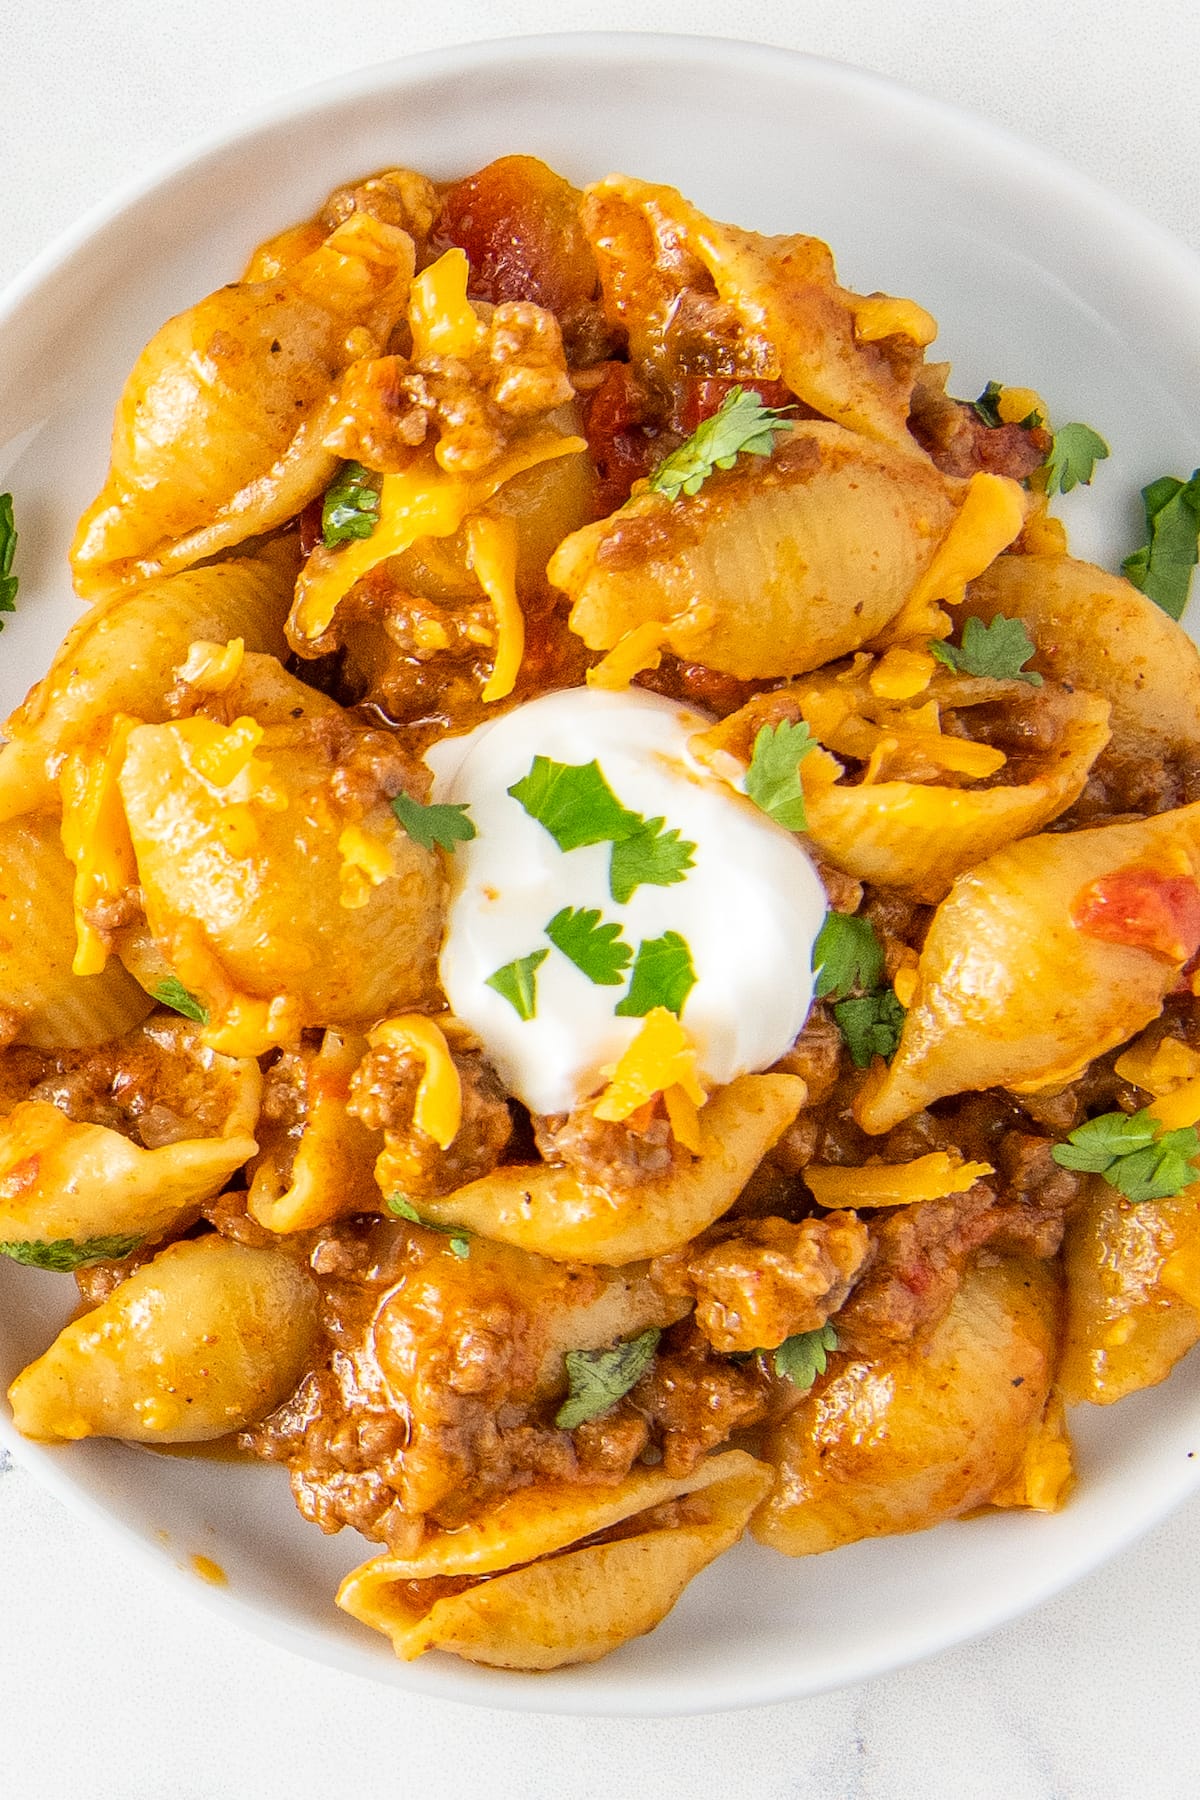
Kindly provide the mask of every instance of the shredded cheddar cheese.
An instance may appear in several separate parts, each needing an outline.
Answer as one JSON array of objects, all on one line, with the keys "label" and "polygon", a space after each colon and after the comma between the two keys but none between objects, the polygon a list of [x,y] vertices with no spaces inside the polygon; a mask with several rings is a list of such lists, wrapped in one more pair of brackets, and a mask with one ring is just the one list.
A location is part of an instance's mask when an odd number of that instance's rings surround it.
[{"label": "shredded cheddar cheese", "polygon": [[855,337],[861,342],[874,342],[892,336],[900,336],[923,348],[932,342],[937,334],[937,324],[932,315],[912,300],[880,294],[854,298],[853,307]]},{"label": "shredded cheddar cheese", "polygon": [[967,584],[983,572],[1016,538],[1023,527],[1028,501],[1019,483],[1007,477],[982,472],[972,475],[963,504],[935,552],[933,560],[906,603],[906,608],[918,613],[939,601],[954,605],[962,601]]},{"label": "shredded cheddar cheese", "polygon": [[137,881],[136,861],[118,783],[129,734],[141,721],[119,713],[113,719],[105,749],[97,756],[78,749],[68,754],[59,776],[62,805],[61,837],[65,854],[75,866],[74,903],[77,946],[71,968],[76,975],[100,974],[107,965],[108,947],[86,916],[103,898],[114,898]]},{"label": "shredded cheddar cheese", "polygon": [[1164,1133],[1200,1124],[1200,1076],[1195,1076],[1175,1087],[1168,1093],[1155,1099],[1148,1111],[1158,1120]]},{"label": "shredded cheddar cheese", "polygon": [[448,1148],[458,1133],[462,1116],[462,1094],[461,1079],[444,1034],[434,1021],[422,1015],[408,1014],[385,1020],[367,1036],[371,1049],[384,1048],[414,1055],[423,1061],[423,1069],[414,1106],[413,1123],[444,1150]]},{"label": "shredded cheddar cheese", "polygon": [[911,699],[928,687],[937,666],[934,658],[926,652],[897,645],[890,648],[870,672],[868,682],[872,694],[881,699],[900,701]]},{"label": "shredded cheddar cheese", "polygon": [[[673,1131],[677,1120],[699,1146],[699,1125],[693,1110],[705,1105],[707,1095],[698,1075],[696,1049],[690,1037],[675,1015],[662,1006],[653,1008],[617,1063],[600,1071],[609,1082],[592,1109],[599,1120],[617,1122],[626,1120],[661,1093],[664,1097]],[[692,1113],[679,1105],[674,1089],[692,1107]],[[693,1147],[678,1130],[679,1141]]]},{"label": "shredded cheddar cheese", "polygon": [[1030,388],[1005,386],[1001,388],[996,400],[996,410],[1002,422],[1008,424],[1019,424],[1032,414],[1037,414],[1044,420],[1047,416],[1047,407],[1038,392]]},{"label": "shredded cheddar cheese", "polygon": [[369,836],[359,824],[351,823],[342,828],[338,841],[338,853],[342,860],[339,875],[339,904],[345,908],[354,910],[366,905],[371,889],[379,886],[396,873],[392,846],[381,838]]},{"label": "shredded cheddar cheese", "polygon": [[903,1164],[868,1163],[860,1167],[809,1164],[804,1170],[804,1178],[818,1204],[825,1207],[879,1207],[905,1205],[966,1192],[975,1182],[994,1172],[990,1164],[965,1161],[940,1150]]},{"label": "shredded cheddar cheese", "polygon": [[524,655],[525,623],[516,588],[517,546],[517,526],[514,520],[480,515],[467,521],[468,561],[492,605],[495,621],[496,648],[492,671],[482,690],[481,699],[486,704],[506,697],[513,691]]},{"label": "shredded cheddar cheese", "polygon": [[626,689],[637,674],[659,668],[662,653],[670,628],[656,621],[647,621],[625,633],[598,663],[586,673],[586,685],[609,691]]},{"label": "shredded cheddar cheese", "polygon": [[243,664],[245,647],[243,638],[235,638],[223,645],[209,640],[197,640],[191,644],[186,661],[175,670],[176,678],[200,692],[219,693],[225,692],[236,678]]},{"label": "shredded cheddar cheese", "polygon": [[1155,1042],[1144,1036],[1135,1041],[1115,1062],[1114,1071],[1121,1079],[1131,1082],[1158,1097],[1165,1096],[1200,1074],[1200,1053],[1178,1039],[1166,1037]]},{"label": "shredded cheddar cheese", "polygon": [[435,357],[468,358],[482,342],[486,329],[467,296],[469,265],[465,251],[452,247],[412,282],[409,300],[408,315],[412,336],[412,361],[419,362]]}]

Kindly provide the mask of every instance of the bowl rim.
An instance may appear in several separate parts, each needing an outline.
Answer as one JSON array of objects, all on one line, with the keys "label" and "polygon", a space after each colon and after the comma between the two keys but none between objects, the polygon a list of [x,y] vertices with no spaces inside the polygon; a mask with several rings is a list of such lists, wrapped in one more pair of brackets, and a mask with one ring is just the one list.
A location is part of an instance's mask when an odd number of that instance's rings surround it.
[{"label": "bowl rim", "polygon": [[[1154,280],[1170,290],[1163,298],[1186,307],[1200,308],[1200,256],[1171,232],[1061,156],[974,112],[858,65],[779,45],[709,34],[587,30],[483,38],[385,59],[289,90],[239,114],[231,123],[191,138],[112,189],[57,234],[0,292],[0,332],[9,330],[29,307],[37,309],[43,289],[151,198],[158,200],[230,151],[249,152],[255,142],[359,98],[413,88],[448,76],[517,65],[531,67],[563,60],[594,62],[633,57],[665,69],[735,64],[741,73],[784,69],[860,100],[878,97],[926,131],[933,126],[970,147],[978,162],[1008,182],[1025,181],[1029,204],[1065,209],[1088,238],[1119,236],[1131,261],[1140,253],[1154,260]],[[901,1653],[882,1643],[876,1656],[859,1655],[853,1668],[833,1665],[822,1678],[796,1680],[782,1664],[773,1677],[727,1678],[693,1697],[656,1698],[654,1680],[626,1681],[621,1695],[575,1682],[552,1687],[500,1671],[486,1693],[472,1685],[456,1694],[445,1678],[431,1679],[418,1664],[388,1665],[335,1638],[321,1639],[229,1589],[208,1588],[149,1541],[144,1532],[61,1467],[58,1453],[20,1438],[5,1407],[0,1407],[0,1444],[44,1489],[138,1555],[197,1604],[236,1618],[272,1644],[410,1694],[505,1710],[573,1715],[662,1717],[735,1710],[772,1704],[857,1684],[979,1639],[1041,1605],[1152,1529],[1200,1486],[1200,1458],[1175,1484],[1166,1484],[1131,1521],[1123,1516],[1082,1539],[1043,1581],[991,1606],[968,1628],[934,1619],[911,1637]]]}]

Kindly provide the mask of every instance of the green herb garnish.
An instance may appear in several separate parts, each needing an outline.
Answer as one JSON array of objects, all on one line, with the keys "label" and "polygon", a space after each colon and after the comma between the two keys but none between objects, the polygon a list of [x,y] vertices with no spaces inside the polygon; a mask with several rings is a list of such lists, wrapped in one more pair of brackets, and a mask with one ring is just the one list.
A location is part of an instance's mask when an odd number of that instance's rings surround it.
[{"label": "green herb garnish", "polygon": [[458,842],[469,842],[477,836],[476,828],[468,814],[466,803],[444,804],[424,804],[401,791],[390,803],[393,812],[409,836],[428,851],[436,846],[452,854]]},{"label": "green herb garnish", "polygon": [[1176,621],[1181,617],[1188,598],[1192,570],[1197,562],[1200,533],[1200,468],[1185,482],[1167,475],[1142,488],[1148,542],[1124,560],[1121,570],[1129,581]]},{"label": "green herb garnish", "polygon": [[101,1260],[122,1260],[134,1252],[144,1241],[142,1236],[135,1234],[102,1236],[80,1241],[68,1239],[49,1241],[16,1241],[0,1242],[0,1254],[20,1263],[48,1271],[69,1273],[86,1264]]},{"label": "green herb garnish", "polygon": [[959,648],[937,639],[929,641],[929,651],[941,662],[955,671],[977,677],[1021,680],[1035,686],[1043,685],[1043,676],[1023,666],[1036,652],[1036,646],[1030,638],[1023,622],[997,614],[988,626],[976,617],[970,616],[964,621]]},{"label": "green herb garnish", "polygon": [[756,734],[751,761],[745,780],[746,793],[755,804],[786,829],[798,832],[806,829],[807,821],[803,790],[799,774],[799,762],[816,746],[806,722],[793,723],[785,720],[774,726],[765,723]]},{"label": "green herb garnish", "polygon": [[864,996],[845,999],[833,1007],[834,1018],[856,1066],[867,1069],[876,1055],[889,1062],[899,1043],[906,1013],[891,987],[885,987]]},{"label": "green herb garnish", "polygon": [[1058,492],[1066,494],[1076,486],[1090,484],[1096,462],[1107,459],[1110,454],[1109,446],[1101,436],[1085,424],[1074,421],[1054,432],[1051,450],[1044,465],[1046,495],[1051,496]]},{"label": "green herb garnish", "polygon": [[990,379],[985,388],[976,400],[969,403],[972,410],[981,421],[990,428],[998,428],[1004,424],[998,409],[999,400],[1003,390],[1003,384]]},{"label": "green herb garnish", "polygon": [[693,496],[715,469],[732,469],[739,453],[768,456],[774,451],[776,435],[788,429],[788,409],[767,408],[758,394],[738,386],[730,390],[715,413],[701,423],[689,437],[659,464],[649,477],[648,487],[673,501],[682,493]]},{"label": "green herb garnish", "polygon": [[790,1336],[773,1353],[773,1365],[776,1375],[788,1379],[799,1389],[806,1391],[812,1387],[817,1377],[825,1373],[827,1366],[827,1353],[838,1350],[838,1339],[834,1329],[828,1322],[821,1327],[811,1331]]},{"label": "green herb garnish", "polygon": [[[11,571],[18,535],[15,527],[12,493],[2,493],[0,497],[0,614],[15,612],[15,601],[18,590],[18,579]],[[0,618],[0,631],[4,621]]]},{"label": "green herb garnish", "polygon": [[678,932],[668,930],[661,937],[642,941],[639,945],[633,967],[628,992],[615,1008],[616,1016],[644,1017],[659,1005],[679,1017],[689,994],[697,979],[688,944]]},{"label": "green herb garnish", "polygon": [[436,1224],[424,1219],[404,1194],[394,1193],[388,1197],[386,1203],[389,1211],[396,1216],[448,1237],[450,1251],[461,1259],[466,1258],[470,1255],[469,1236],[459,1227]]},{"label": "green herb garnish", "polygon": [[209,1009],[179,981],[176,976],[170,975],[151,991],[153,999],[200,1025],[208,1025],[210,1017]]},{"label": "green herb garnish", "polygon": [[847,915],[830,910],[813,946],[812,966],[817,972],[815,992],[817,998],[837,1000],[847,998],[857,991],[872,990],[882,983],[884,972],[884,949],[871,920],[861,915]]},{"label": "green herb garnish", "polygon": [[564,1359],[570,1388],[569,1395],[555,1414],[555,1425],[569,1431],[607,1411],[637,1384],[652,1362],[661,1336],[660,1329],[651,1327],[635,1338],[620,1343],[608,1349],[567,1351]]},{"label": "green herb garnish", "polygon": [[633,956],[632,948],[621,938],[621,926],[615,923],[601,923],[601,915],[598,909],[564,907],[545,927],[546,936],[574,965],[596,985],[620,986],[625,978],[625,971]]},{"label": "green herb garnish", "polygon": [[627,904],[639,885],[670,886],[682,881],[693,864],[696,844],[682,839],[679,830],[666,830],[664,818],[641,821],[638,829],[622,839],[614,841],[610,861],[610,893],[618,904]]},{"label": "green herb garnish", "polygon": [[1131,1115],[1116,1112],[1098,1116],[1072,1131],[1065,1142],[1055,1145],[1052,1158],[1065,1168],[1099,1174],[1129,1200],[1136,1203],[1172,1197],[1200,1179],[1200,1134],[1193,1125],[1164,1133],[1149,1107]]},{"label": "green herb garnish", "polygon": [[498,969],[486,979],[486,984],[508,1001],[523,1021],[530,1021],[536,1014],[536,973],[549,954],[547,949],[539,949]]},{"label": "green herb garnish", "polygon": [[334,482],[325,493],[322,511],[322,534],[324,545],[331,547],[348,540],[370,538],[378,522],[380,507],[379,477],[356,461],[345,462]]}]

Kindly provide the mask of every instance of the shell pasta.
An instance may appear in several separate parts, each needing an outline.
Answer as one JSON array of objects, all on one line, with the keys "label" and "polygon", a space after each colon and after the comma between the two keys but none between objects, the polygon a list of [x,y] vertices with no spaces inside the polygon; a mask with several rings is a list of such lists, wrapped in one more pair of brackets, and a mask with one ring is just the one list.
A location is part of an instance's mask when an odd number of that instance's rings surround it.
[{"label": "shell pasta", "polygon": [[977,400],[954,397],[951,365],[928,359],[938,324],[915,298],[843,287],[828,245],[714,221],[675,189],[616,174],[579,189],[532,156],[511,155],[449,183],[398,167],[352,181],[255,248],[238,277],[162,325],[117,396],[111,456],[69,555],[84,613],[6,726],[0,754],[0,1254],[75,1281],[79,1307],[8,1390],[16,1427],[29,1438],[204,1446],[279,1466],[280,1502],[347,1546],[337,1605],[408,1659],[428,1653],[529,1673],[597,1659],[659,1625],[697,1574],[746,1535],[793,1558],[996,1508],[1055,1511],[1074,1485],[1069,1406],[1108,1403],[1165,1378],[1200,1335],[1200,655],[1154,594],[1151,546],[1126,579],[1073,558],[1055,511],[1065,432],[1050,397],[993,382]]}]

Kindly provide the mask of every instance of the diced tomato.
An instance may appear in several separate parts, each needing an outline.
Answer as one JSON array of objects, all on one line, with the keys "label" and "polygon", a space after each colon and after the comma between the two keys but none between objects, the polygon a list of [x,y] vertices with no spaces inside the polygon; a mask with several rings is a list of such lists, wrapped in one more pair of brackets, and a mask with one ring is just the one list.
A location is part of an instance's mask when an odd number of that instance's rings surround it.
[{"label": "diced tomato", "polygon": [[689,435],[704,420],[716,412],[730,391],[736,387],[757,393],[766,405],[775,408],[796,406],[795,397],[782,381],[757,378],[691,377],[684,392],[679,420],[679,429]]},{"label": "diced tomato", "polygon": [[598,476],[597,516],[603,518],[627,501],[633,482],[648,475],[663,454],[646,425],[647,400],[627,363],[609,363],[601,382],[584,405],[584,428]]},{"label": "diced tomato", "polygon": [[1200,949],[1200,888],[1192,876],[1137,866],[1121,869],[1088,885],[1077,895],[1071,911],[1072,922],[1086,935],[1147,950],[1179,964],[1187,963]]},{"label": "diced tomato", "polygon": [[547,307],[561,317],[592,297],[598,278],[595,261],[579,216],[581,193],[535,157],[507,156],[451,186],[444,195],[437,230],[438,241],[464,249],[471,266],[470,295],[496,303],[525,300]]},{"label": "diced tomato", "polygon": [[324,496],[320,496],[308,504],[299,515],[300,549],[306,559],[323,539],[323,516]]}]

